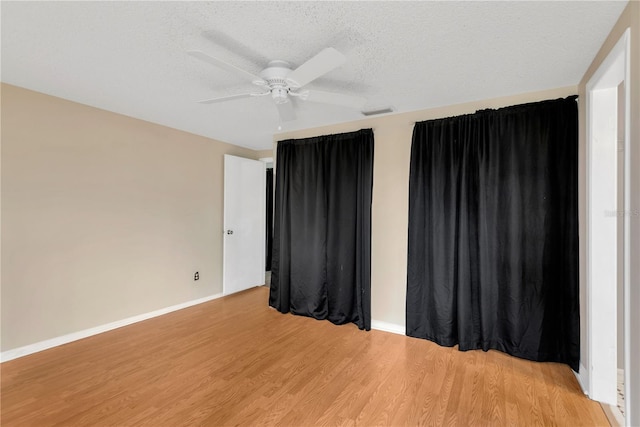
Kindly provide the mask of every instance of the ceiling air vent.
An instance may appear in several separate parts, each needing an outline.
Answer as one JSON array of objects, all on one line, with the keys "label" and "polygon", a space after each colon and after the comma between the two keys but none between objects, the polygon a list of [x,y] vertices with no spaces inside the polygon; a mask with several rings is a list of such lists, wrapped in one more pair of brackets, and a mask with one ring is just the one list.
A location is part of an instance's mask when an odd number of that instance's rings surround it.
[{"label": "ceiling air vent", "polygon": [[387,108],[374,109],[372,110],[362,111],[363,116],[370,116],[383,114],[390,113],[394,111],[392,107],[385,107]]}]

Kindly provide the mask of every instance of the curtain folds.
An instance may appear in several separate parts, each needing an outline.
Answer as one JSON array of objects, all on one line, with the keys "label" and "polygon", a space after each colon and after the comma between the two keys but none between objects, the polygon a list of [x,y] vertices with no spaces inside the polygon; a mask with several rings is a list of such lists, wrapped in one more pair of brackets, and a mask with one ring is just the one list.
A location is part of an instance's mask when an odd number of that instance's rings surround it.
[{"label": "curtain folds", "polygon": [[460,350],[495,349],[530,360],[563,362],[577,371],[579,362],[579,333],[577,167],[578,121],[575,97],[478,112],[474,114],[419,123],[415,125],[411,152],[406,320],[407,335],[431,340],[443,346],[459,345]]},{"label": "curtain folds", "polygon": [[335,324],[354,323],[361,329],[370,330],[370,316],[371,201],[373,174],[373,130],[366,129],[350,133],[279,142],[277,147],[275,213],[272,261],[272,274],[269,305],[284,313],[290,312],[319,319],[327,319]]}]

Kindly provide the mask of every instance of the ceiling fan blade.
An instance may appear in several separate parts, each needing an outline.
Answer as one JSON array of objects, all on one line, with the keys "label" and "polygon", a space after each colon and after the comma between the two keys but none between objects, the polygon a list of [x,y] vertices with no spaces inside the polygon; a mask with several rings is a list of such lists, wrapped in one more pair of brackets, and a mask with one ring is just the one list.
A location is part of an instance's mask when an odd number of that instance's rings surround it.
[{"label": "ceiling fan blade", "polygon": [[292,103],[293,102],[289,101],[285,103],[277,104],[276,105],[282,122],[291,121],[296,120],[296,114]]},{"label": "ceiling fan blade", "polygon": [[246,98],[251,97],[257,95],[250,93],[246,93],[244,94],[240,94],[228,96],[209,99],[208,99],[197,101],[198,103],[207,104],[222,102],[235,99]]},{"label": "ceiling fan blade", "polygon": [[202,36],[212,43],[241,58],[248,60],[256,66],[261,67],[272,59],[265,56],[260,52],[258,50],[244,44],[230,36],[224,32],[216,29],[208,29],[201,32]]},{"label": "ceiling fan blade", "polygon": [[335,49],[333,48],[326,48],[304,63],[288,75],[287,80],[292,86],[298,87],[302,87],[314,80],[338,67],[346,62],[346,57]]},{"label": "ceiling fan blade", "polygon": [[253,82],[260,82],[264,83],[264,80],[262,78],[242,69],[213,57],[210,56],[201,51],[193,50],[186,53],[205,62],[207,62],[215,66],[242,77]]},{"label": "ceiling fan blade", "polygon": [[339,105],[349,107],[356,109],[360,109],[365,104],[366,100],[365,98],[358,96],[315,90],[307,90],[303,98],[307,101]]}]

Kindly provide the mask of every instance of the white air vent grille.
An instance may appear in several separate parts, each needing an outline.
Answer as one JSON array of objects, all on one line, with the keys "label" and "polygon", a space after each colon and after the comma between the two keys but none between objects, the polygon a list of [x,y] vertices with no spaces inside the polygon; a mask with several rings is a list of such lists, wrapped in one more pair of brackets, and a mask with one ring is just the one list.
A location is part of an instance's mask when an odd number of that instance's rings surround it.
[{"label": "white air vent grille", "polygon": [[372,110],[362,111],[362,114],[366,116],[370,116],[383,114],[390,113],[394,111],[392,107],[385,107],[387,108],[376,109]]}]

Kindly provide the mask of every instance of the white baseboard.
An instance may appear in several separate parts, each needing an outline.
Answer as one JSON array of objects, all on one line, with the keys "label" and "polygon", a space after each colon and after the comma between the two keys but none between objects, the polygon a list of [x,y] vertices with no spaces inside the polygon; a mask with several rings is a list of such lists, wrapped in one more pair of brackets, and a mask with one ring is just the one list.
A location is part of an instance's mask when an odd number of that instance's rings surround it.
[{"label": "white baseboard", "polygon": [[134,316],[106,324],[61,336],[5,351],[0,354],[0,362],[4,362],[58,346],[74,341],[105,332],[165,314],[222,297],[223,295],[221,293],[209,296],[167,307],[150,312]]},{"label": "white baseboard", "polygon": [[588,394],[589,396],[587,384],[588,386],[588,381],[586,375],[586,369],[582,363],[580,363],[579,366],[579,372],[574,374],[584,394],[588,396]]},{"label": "white baseboard", "polygon": [[371,322],[371,328],[374,329],[402,335],[405,335],[405,326],[397,324],[381,321],[373,320]]}]

